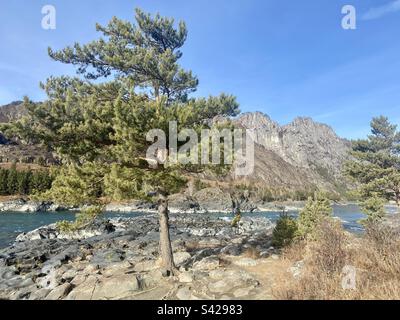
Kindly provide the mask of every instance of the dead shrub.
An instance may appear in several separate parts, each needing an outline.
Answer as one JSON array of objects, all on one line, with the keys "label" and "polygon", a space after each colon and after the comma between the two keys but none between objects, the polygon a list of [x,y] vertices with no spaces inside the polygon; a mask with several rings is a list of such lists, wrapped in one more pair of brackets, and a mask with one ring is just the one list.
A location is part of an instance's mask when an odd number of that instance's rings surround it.
[{"label": "dead shrub", "polygon": [[312,262],[316,267],[322,271],[330,274],[341,271],[345,265],[348,254],[346,250],[347,241],[347,237],[342,228],[341,222],[329,218],[321,220],[321,221],[318,225],[317,236],[317,240],[311,244],[314,245],[313,252],[313,257],[314,261]]},{"label": "dead shrub", "polygon": [[257,248],[253,247],[249,247],[245,249],[242,255],[245,257],[253,259],[259,259],[260,257],[260,252]]},{"label": "dead shrub", "polygon": [[[318,299],[325,300],[331,300],[358,299],[362,300],[377,299],[400,299],[400,237],[397,231],[381,224],[368,225],[365,235],[359,237],[345,233],[340,224],[329,219],[321,222],[318,226],[317,238],[313,241],[304,241],[294,244],[283,252],[283,257],[287,260],[282,262],[282,273],[277,278],[273,292],[274,296],[279,299],[308,300]],[[353,266],[356,270],[355,289],[344,289],[342,285],[343,277],[342,270],[345,265]],[[296,262],[301,260],[303,264],[299,276],[294,278],[292,269]]]}]

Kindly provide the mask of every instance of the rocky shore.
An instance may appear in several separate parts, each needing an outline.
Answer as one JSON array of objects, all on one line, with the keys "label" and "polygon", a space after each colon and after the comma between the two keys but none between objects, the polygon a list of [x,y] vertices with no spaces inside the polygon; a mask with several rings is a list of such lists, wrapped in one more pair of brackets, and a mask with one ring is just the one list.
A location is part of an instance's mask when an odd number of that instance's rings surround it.
[{"label": "rocky shore", "polygon": [[[229,195],[211,189],[198,192],[195,197],[189,197],[183,194],[171,196],[169,202],[169,208],[172,213],[203,213],[232,212],[232,203]],[[69,211],[76,211],[80,208],[72,207],[68,207],[49,202],[32,201],[20,198],[22,199],[17,199],[0,202],[0,214],[6,212],[23,212],[27,213],[46,212]],[[242,205],[242,211],[247,212],[256,212],[279,211],[284,207],[288,211],[297,211],[304,207],[304,202],[300,201],[289,201],[276,203],[274,202],[266,202],[250,200]],[[157,213],[157,204],[135,200],[122,203],[111,203],[106,206],[105,210],[108,212],[117,212],[121,213],[128,212],[140,212]]]},{"label": "rocky shore", "polygon": [[144,217],[101,220],[88,229],[74,233],[60,233],[54,225],[46,226],[25,234],[19,235],[14,245],[0,251],[0,299],[27,299],[31,300],[46,299],[52,300],[65,299],[71,300],[78,299],[88,300],[93,299],[250,299],[265,298],[265,292],[256,277],[246,269],[255,267],[261,261],[275,256],[270,239],[274,225],[266,218],[243,218],[238,228],[232,228],[229,221],[209,217],[199,214],[171,215],[171,235],[175,262],[180,271],[173,277],[165,277],[159,267],[158,244],[159,235],[157,215],[148,215]]}]

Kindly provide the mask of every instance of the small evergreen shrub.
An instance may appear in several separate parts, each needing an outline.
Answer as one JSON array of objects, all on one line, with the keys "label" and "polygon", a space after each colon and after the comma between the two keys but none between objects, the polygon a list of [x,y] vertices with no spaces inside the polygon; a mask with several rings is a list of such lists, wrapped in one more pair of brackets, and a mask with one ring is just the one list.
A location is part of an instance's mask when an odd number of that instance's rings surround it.
[{"label": "small evergreen shrub", "polygon": [[272,240],[272,244],[274,247],[281,248],[285,247],[291,244],[297,235],[298,229],[297,223],[295,219],[291,217],[286,214],[282,214],[277,222],[275,229],[273,231]]},{"label": "small evergreen shrub", "polygon": [[384,209],[385,200],[381,198],[376,195],[374,195],[366,200],[361,204],[361,208],[362,210],[367,216],[366,218],[361,220],[360,222],[365,226],[371,224],[379,222],[384,218],[385,214],[385,207]]},{"label": "small evergreen shrub", "polygon": [[332,209],[330,201],[324,194],[320,192],[321,193],[315,193],[314,196],[309,198],[304,208],[300,212],[298,222],[298,235],[302,238],[314,238],[318,224],[321,220],[323,218],[332,216]]}]

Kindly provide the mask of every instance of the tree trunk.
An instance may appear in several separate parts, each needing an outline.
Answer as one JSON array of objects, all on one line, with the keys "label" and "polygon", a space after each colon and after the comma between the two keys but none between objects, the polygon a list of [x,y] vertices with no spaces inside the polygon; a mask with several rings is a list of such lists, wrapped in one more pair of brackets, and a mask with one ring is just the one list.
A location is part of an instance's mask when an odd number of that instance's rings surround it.
[{"label": "tree trunk", "polygon": [[162,261],[162,267],[166,273],[167,277],[173,275],[176,270],[173,259],[172,245],[171,244],[169,229],[168,202],[167,197],[163,195],[160,195],[158,211],[159,215],[160,233],[160,253]]}]

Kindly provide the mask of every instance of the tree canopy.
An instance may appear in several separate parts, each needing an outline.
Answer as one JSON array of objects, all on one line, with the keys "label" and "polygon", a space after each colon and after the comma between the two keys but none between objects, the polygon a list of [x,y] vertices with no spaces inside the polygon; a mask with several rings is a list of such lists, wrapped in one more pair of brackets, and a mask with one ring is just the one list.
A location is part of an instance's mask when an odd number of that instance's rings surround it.
[{"label": "tree canopy", "polygon": [[347,163],[345,167],[345,172],[359,187],[359,193],[363,199],[374,198],[378,197],[396,201],[397,205],[400,205],[400,132],[397,131],[397,126],[390,123],[387,117],[380,116],[372,120],[371,125],[371,134],[367,139],[357,140],[353,142],[352,160]]},{"label": "tree canopy", "polygon": [[196,90],[198,81],[191,71],[184,71],[179,64],[187,34],[185,23],[181,22],[176,27],[173,19],[149,15],[136,8],[136,23],[113,18],[107,26],[97,25],[97,30],[103,35],[99,39],[83,45],[78,43],[59,51],[49,49],[49,54],[54,60],[77,66],[78,77],[51,77],[42,86],[49,98],[44,103],[34,103],[25,98],[28,116],[5,129],[5,134],[16,135],[28,142],[40,143],[58,154],[64,165],[49,194],[60,200],[79,203],[83,200],[89,201],[101,195],[120,200],[137,196],[144,197],[152,187],[175,191],[174,186],[183,185],[179,166],[160,167],[156,170],[150,170],[143,159],[150,144],[146,139],[146,133],[153,129],[162,129],[168,135],[169,121],[177,121],[178,130],[185,128],[203,129],[209,126],[209,120],[217,116],[235,116],[240,112],[234,96],[223,94],[217,97],[193,98],[188,95]]},{"label": "tree canopy", "polygon": [[[147,198],[155,194],[159,194],[160,248],[163,264],[167,273],[172,274],[175,269],[169,232],[167,195],[178,191],[185,186],[185,173],[197,168],[191,164],[183,165],[169,162],[156,166],[149,166],[146,156],[146,152],[153,141],[147,141],[147,134],[153,129],[163,130],[167,143],[172,138],[169,133],[170,122],[176,123],[177,131],[188,128],[198,131],[209,128],[216,116],[232,117],[239,113],[239,107],[234,96],[223,94],[217,97],[199,98],[189,97],[198,87],[198,79],[189,71],[184,70],[179,64],[187,34],[186,26],[182,21],[176,25],[173,19],[162,17],[158,14],[153,16],[136,9],[136,24],[113,17],[107,26],[96,25],[97,29],[103,36],[87,44],[76,44],[58,51],[49,48],[49,56],[55,60],[78,67],[76,77],[51,77],[42,86],[49,99],[41,103],[34,103],[25,98],[28,115],[16,123],[1,127],[6,135],[16,136],[27,142],[40,143],[58,155],[62,162],[62,166],[50,190],[43,195],[46,199],[77,206],[88,205],[82,212],[73,226],[66,222],[59,224],[63,230],[88,225],[102,210],[105,201],[139,198]],[[186,141],[179,141],[178,145],[184,145]]]}]

